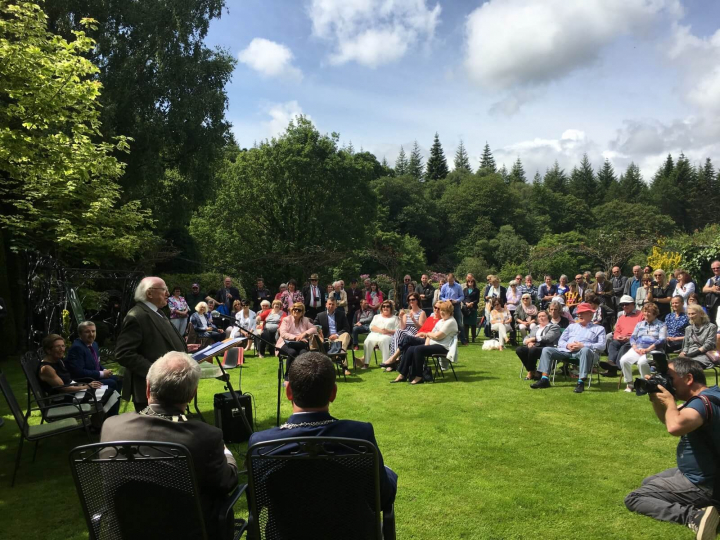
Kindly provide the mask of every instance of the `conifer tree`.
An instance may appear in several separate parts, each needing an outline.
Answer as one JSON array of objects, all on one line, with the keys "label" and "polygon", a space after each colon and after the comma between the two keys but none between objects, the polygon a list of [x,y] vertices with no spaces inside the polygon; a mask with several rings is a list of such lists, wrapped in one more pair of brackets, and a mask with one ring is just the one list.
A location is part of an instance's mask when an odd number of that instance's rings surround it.
[{"label": "conifer tree", "polygon": [[680,196],[675,199],[666,202],[665,205],[670,215],[680,227],[688,233],[692,231],[691,214],[694,210],[690,205],[688,195],[697,181],[697,171],[690,163],[685,155],[681,153],[669,178],[669,180],[675,187]]},{"label": "conifer tree", "polygon": [[548,169],[544,177],[544,184],[546,188],[555,193],[560,194],[568,194],[568,180],[564,170],[559,167],[559,163],[556,160],[552,168]]},{"label": "conifer tree", "polygon": [[543,183],[542,177],[539,172],[540,171],[536,171],[536,172],[533,179],[533,184],[535,185],[539,185]]},{"label": "conifer tree", "polygon": [[598,197],[603,198],[605,202],[609,202],[617,195],[618,180],[614,169],[610,161],[606,158],[602,167],[598,172],[597,177],[598,193]]},{"label": "conifer tree", "polygon": [[574,168],[568,185],[569,193],[582,200],[588,200],[595,201],[598,195],[597,182],[592,166],[589,161],[587,154],[584,153],[580,166]]},{"label": "conifer tree", "polygon": [[425,178],[427,180],[435,180],[444,178],[448,175],[449,171],[446,158],[440,142],[438,133],[436,132],[434,137],[434,141],[430,151],[430,155],[427,164]]},{"label": "conifer tree", "polygon": [[618,184],[617,194],[619,199],[628,203],[642,203],[646,197],[647,187],[643,179],[638,166],[632,161],[626,171],[621,177]]},{"label": "conifer tree", "polygon": [[716,192],[716,174],[711,160],[707,158],[703,167],[698,167],[697,172],[697,181],[691,186],[687,196],[688,206],[691,210],[690,215],[690,225],[693,230],[700,229],[711,223],[716,221],[715,216],[717,209],[717,205],[720,200],[720,196]]},{"label": "conifer tree", "polygon": [[480,165],[479,169],[483,169],[487,172],[493,173],[497,171],[495,161],[493,155],[491,151],[488,143],[486,142],[481,159]]},{"label": "conifer tree", "polygon": [[396,160],[395,167],[395,173],[397,177],[402,176],[408,174],[408,161],[403,147],[401,146],[400,152]]},{"label": "conifer tree", "polygon": [[509,184],[518,183],[526,183],[527,181],[522,163],[519,156],[513,165],[509,177]]},{"label": "conifer tree", "polygon": [[507,184],[509,183],[509,173],[504,163],[502,166],[497,172],[501,177],[504,183]]},{"label": "conifer tree", "polygon": [[462,140],[461,139],[454,159],[454,171],[464,171],[472,174],[472,168],[470,164],[469,157],[467,153]]},{"label": "conifer tree", "polygon": [[421,181],[423,180],[424,171],[423,162],[423,158],[417,141],[414,141],[413,147],[410,156],[408,163],[407,174],[415,178],[416,180]]}]

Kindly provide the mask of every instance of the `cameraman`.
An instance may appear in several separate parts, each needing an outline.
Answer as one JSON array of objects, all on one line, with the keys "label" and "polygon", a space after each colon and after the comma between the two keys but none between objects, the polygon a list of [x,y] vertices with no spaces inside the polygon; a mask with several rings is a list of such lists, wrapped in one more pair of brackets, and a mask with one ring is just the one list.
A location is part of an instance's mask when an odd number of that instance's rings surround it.
[{"label": "cameraman", "polygon": [[649,394],[656,415],[666,426],[669,433],[680,438],[676,452],[677,467],[644,479],[641,487],[628,495],[624,501],[628,509],[659,520],[681,523],[697,533],[697,540],[714,539],[720,518],[714,505],[720,493],[715,487],[720,473],[720,389],[716,386],[708,389],[702,367],[697,361],[677,357],[669,366],[667,375],[675,389],[677,398],[688,402],[677,408],[675,396],[662,386],[658,387],[658,392]]}]

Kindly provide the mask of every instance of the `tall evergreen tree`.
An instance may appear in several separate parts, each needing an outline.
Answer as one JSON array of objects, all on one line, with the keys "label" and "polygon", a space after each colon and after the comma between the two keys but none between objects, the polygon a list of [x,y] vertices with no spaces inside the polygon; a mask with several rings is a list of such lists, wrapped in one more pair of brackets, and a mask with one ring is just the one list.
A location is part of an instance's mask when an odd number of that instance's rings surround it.
[{"label": "tall evergreen tree", "polygon": [[519,156],[511,169],[509,177],[509,183],[525,183],[527,182],[524,169],[521,161]]},{"label": "tall evergreen tree", "polygon": [[692,223],[690,217],[692,213],[695,209],[691,207],[687,196],[691,191],[697,180],[697,171],[690,163],[685,155],[681,153],[669,178],[670,182],[674,185],[681,195],[678,199],[667,205],[670,217],[672,217],[680,227],[688,233],[692,231]]},{"label": "tall evergreen tree", "polygon": [[552,168],[548,169],[544,177],[544,184],[547,189],[557,194],[568,194],[568,179],[564,169],[560,168],[559,164],[556,160]]},{"label": "tall evergreen tree", "polygon": [[625,174],[621,175],[618,185],[617,191],[618,199],[624,202],[631,203],[639,203],[645,200],[647,192],[647,187],[643,179],[638,166],[633,161],[628,167]]},{"label": "tall evergreen tree", "polygon": [[703,167],[697,168],[697,181],[691,186],[687,195],[688,207],[693,210],[690,213],[690,225],[693,230],[700,229],[711,223],[717,221],[715,217],[720,199],[720,197],[716,192],[716,175],[714,167],[711,160],[707,158]]},{"label": "tall evergreen tree", "polygon": [[539,171],[536,171],[536,172],[533,179],[533,184],[536,185],[541,185],[543,181]]},{"label": "tall evergreen tree", "polygon": [[496,172],[496,164],[488,143],[486,142],[481,159],[480,165],[479,169],[483,169],[487,172],[493,173]]},{"label": "tall evergreen tree", "polygon": [[569,193],[582,200],[597,201],[598,187],[593,168],[588,158],[587,154],[584,153],[580,166],[574,168],[568,185]]},{"label": "tall evergreen tree", "polygon": [[381,161],[381,166],[384,172],[384,176],[389,176],[393,177],[395,176],[395,172],[392,167],[390,167],[388,162],[385,156],[384,155],[382,162]]},{"label": "tall evergreen tree", "polygon": [[617,193],[618,181],[615,171],[610,161],[606,158],[601,169],[599,170],[597,175],[598,197],[604,198],[605,202],[610,202],[614,198]]},{"label": "tall evergreen tree", "polygon": [[396,160],[395,167],[395,173],[397,177],[402,176],[408,174],[408,161],[403,147],[401,146],[400,152]]},{"label": "tall evergreen tree", "polygon": [[417,141],[414,141],[413,147],[411,152],[410,157],[408,164],[408,169],[407,174],[415,178],[416,180],[421,181],[423,180],[424,171],[423,162],[423,158]]},{"label": "tall evergreen tree", "polygon": [[438,133],[436,131],[434,138],[426,168],[426,172],[425,176],[426,180],[432,180],[443,179],[448,175],[449,171],[443,149],[440,142]]},{"label": "tall evergreen tree", "polygon": [[507,184],[509,183],[509,173],[504,163],[497,172],[501,177],[504,183]]},{"label": "tall evergreen tree", "polygon": [[454,171],[464,171],[472,173],[472,168],[470,163],[468,154],[467,153],[462,140],[461,139],[458,148],[455,155],[454,164]]}]

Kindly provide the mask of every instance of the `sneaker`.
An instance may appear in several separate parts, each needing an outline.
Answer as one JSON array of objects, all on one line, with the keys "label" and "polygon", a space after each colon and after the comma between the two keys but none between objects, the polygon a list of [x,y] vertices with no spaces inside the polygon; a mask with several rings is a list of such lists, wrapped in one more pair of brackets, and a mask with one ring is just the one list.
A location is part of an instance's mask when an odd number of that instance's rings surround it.
[{"label": "sneaker", "polygon": [[534,383],[529,386],[533,389],[537,389],[548,388],[550,387],[550,382],[548,378],[541,378],[540,380],[535,383]]},{"label": "sneaker", "polygon": [[710,506],[698,511],[687,525],[689,529],[696,533],[696,540],[712,540],[716,538],[716,533],[718,525],[720,522],[720,516],[717,510],[714,506]]},{"label": "sneaker", "polygon": [[635,392],[634,391],[634,389],[632,387],[626,386],[624,392],[629,393]]},{"label": "sneaker", "polygon": [[575,393],[580,393],[584,392],[584,382],[578,382],[574,390]]}]

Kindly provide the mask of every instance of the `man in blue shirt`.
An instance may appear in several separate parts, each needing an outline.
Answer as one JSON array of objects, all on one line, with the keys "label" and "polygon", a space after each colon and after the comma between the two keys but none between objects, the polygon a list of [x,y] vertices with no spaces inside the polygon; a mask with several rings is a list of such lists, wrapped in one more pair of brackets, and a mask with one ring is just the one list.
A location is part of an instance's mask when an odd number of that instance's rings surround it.
[{"label": "man in blue shirt", "polygon": [[467,339],[464,332],[461,308],[461,303],[464,298],[464,294],[461,285],[455,281],[455,277],[453,273],[449,273],[447,277],[447,282],[442,287],[440,291],[440,301],[450,301],[453,305],[454,310],[453,315],[457,323],[459,331],[459,337],[462,345],[467,345]]},{"label": "man in blue shirt", "polygon": [[642,286],[642,281],[643,271],[640,266],[634,266],[632,272],[633,270],[633,277],[627,280],[625,287],[624,294],[631,296],[632,298],[636,298],[636,293],[638,289]]},{"label": "man in blue shirt", "polygon": [[538,299],[538,288],[533,284],[533,280],[531,275],[527,275],[525,278],[525,284],[520,286],[520,291],[521,295],[530,294],[533,304],[536,304]]},{"label": "man in blue shirt", "polygon": [[530,386],[534,389],[550,388],[548,373],[553,359],[579,359],[580,366],[579,380],[573,392],[581,394],[584,390],[584,379],[591,371],[594,363],[599,357],[600,352],[605,348],[606,334],[603,326],[591,322],[595,309],[588,303],[580,303],[576,311],[579,322],[571,324],[561,335],[557,348],[551,347],[544,348],[540,359],[539,369],[542,373],[541,379]]},{"label": "man in blue shirt", "polygon": [[[720,468],[720,390],[716,385],[708,389],[702,366],[692,359],[676,358],[669,366],[667,374],[671,379],[676,392],[676,397],[660,385],[658,393],[650,393],[649,397],[658,419],[666,425],[669,434],[680,437],[676,454],[677,468],[672,468],[643,480],[641,487],[628,495],[624,501],[629,510],[661,520],[683,524],[695,532],[698,540],[714,539],[720,518],[714,505],[717,504]],[[677,407],[676,398],[687,401],[682,407]]]}]

